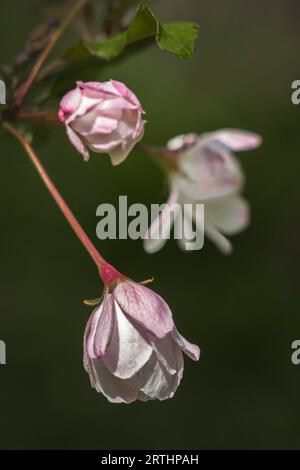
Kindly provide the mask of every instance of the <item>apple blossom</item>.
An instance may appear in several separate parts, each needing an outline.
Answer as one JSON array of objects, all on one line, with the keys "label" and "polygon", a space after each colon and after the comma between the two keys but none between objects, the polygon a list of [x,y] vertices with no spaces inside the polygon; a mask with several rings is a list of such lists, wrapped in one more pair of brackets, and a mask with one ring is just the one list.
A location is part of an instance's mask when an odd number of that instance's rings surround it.
[{"label": "apple blossom", "polygon": [[139,400],[145,401],[156,399],[163,400],[173,397],[181,380],[183,373],[183,358],[182,351],[194,360],[198,360],[200,352],[198,346],[191,344],[180,335],[175,326],[170,309],[164,300],[152,290],[121,276],[117,281],[112,281],[105,291],[102,303],[93,312],[87,324],[84,336],[84,366],[89,375],[92,387],[104,395],[110,401],[116,403],[129,403]]},{"label": "apple blossom", "polygon": [[75,89],[67,93],[60,102],[59,119],[65,124],[68,137],[73,145],[83,156],[86,161],[89,157],[88,149],[98,153],[109,153],[113,165],[117,165],[125,159],[137,142],[142,139],[144,131],[144,122],[142,118],[143,111],[140,103],[136,96],[123,83],[113,80],[105,82],[84,82],[78,81]]},{"label": "apple blossom", "polygon": [[[204,204],[205,210],[205,218],[204,231],[206,236],[217,245],[220,250],[225,253],[231,253],[232,246],[226,235],[231,235],[239,232],[247,226],[250,219],[248,202],[241,196],[244,182],[244,176],[241,168],[232,151],[250,150],[258,147],[261,143],[261,136],[250,132],[230,129],[224,129],[202,135],[190,134],[178,136],[168,142],[167,147],[161,154],[161,158],[166,158],[170,164],[168,173],[170,196],[163,211],[149,228],[144,241],[144,247],[147,252],[152,253],[158,251],[164,244],[167,238],[165,232],[170,231],[172,222],[171,218],[172,211],[179,204]],[[192,234],[192,225],[195,220],[190,220],[190,230]],[[203,223],[197,228],[203,230]],[[180,240],[180,244],[183,248],[185,244]],[[156,236],[162,232],[164,236]]]}]

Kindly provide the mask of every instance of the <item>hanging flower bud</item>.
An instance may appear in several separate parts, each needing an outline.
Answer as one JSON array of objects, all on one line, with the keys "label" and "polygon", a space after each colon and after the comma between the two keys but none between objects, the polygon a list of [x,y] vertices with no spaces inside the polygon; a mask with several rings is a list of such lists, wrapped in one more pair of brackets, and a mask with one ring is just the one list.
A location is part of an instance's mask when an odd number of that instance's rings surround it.
[{"label": "hanging flower bud", "polygon": [[77,88],[66,94],[60,102],[59,119],[65,124],[68,136],[71,142],[87,161],[89,157],[88,149],[98,153],[109,153],[113,165],[117,165],[125,159],[138,141],[142,139],[144,131],[144,122],[142,118],[143,111],[140,103],[132,91],[118,81],[111,80],[107,82],[77,82]]},{"label": "hanging flower bud", "polygon": [[109,401],[116,403],[129,403],[139,400],[145,401],[155,399],[163,400],[173,397],[181,380],[183,373],[183,358],[182,351],[194,360],[198,360],[200,353],[198,346],[191,344],[178,333],[174,324],[171,311],[166,303],[161,297],[151,290],[124,277],[116,282],[114,286],[106,289],[101,305],[95,309],[88,321],[84,337],[84,366],[89,375],[92,387],[98,392],[104,394]]}]

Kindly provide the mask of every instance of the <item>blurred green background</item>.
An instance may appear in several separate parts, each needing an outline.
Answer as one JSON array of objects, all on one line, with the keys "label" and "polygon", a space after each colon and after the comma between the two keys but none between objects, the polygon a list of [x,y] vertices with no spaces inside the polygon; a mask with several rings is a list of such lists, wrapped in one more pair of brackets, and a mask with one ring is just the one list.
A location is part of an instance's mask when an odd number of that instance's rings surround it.
[{"label": "blurred green background", "polygon": [[[144,253],[141,241],[99,241],[96,237],[96,207],[103,202],[117,203],[119,195],[128,195],[128,202],[156,203],[165,201],[166,191],[163,175],[151,160],[136,151],[119,167],[113,169],[107,156],[94,155],[86,165],[69,143],[62,129],[51,129],[46,140],[36,139],[35,147],[53,179],[98,247],[116,267],[137,281],[155,276],[152,287],[166,299],[172,308],[178,328],[190,341],[200,345],[203,354],[198,364],[186,359],[184,379],[174,398],[170,401],[114,405],[91,389],[82,365],[82,334],[91,309],[82,304],[82,299],[97,297],[102,288],[93,264],[59,212],[19,145],[1,129],[1,169],[0,176],[1,206],[0,259],[1,293],[0,338],[7,343],[7,366],[0,366],[0,449],[7,449],[131,449],[300,448],[299,424],[300,414],[300,368],[291,364],[291,342],[300,338],[299,297],[299,238],[300,107],[291,104],[291,81],[300,78],[298,45],[299,41],[300,4],[298,0],[200,0],[162,0],[150,2],[162,21],[191,20],[200,23],[200,36],[195,59],[189,62],[161,52],[154,46],[140,51],[124,61],[108,67],[99,66],[99,79],[116,79],[125,82],[139,97],[147,114],[146,142],[160,145],[179,133],[205,131],[228,127],[252,130],[263,136],[264,143],[260,150],[239,154],[247,179],[245,194],[252,206],[252,224],[248,230],[232,239],[235,249],[233,255],[226,257],[207,241],[203,250],[195,253],[182,253],[173,240],[155,256]],[[30,30],[39,23],[38,1],[1,0],[0,63],[8,62],[20,49]]]}]

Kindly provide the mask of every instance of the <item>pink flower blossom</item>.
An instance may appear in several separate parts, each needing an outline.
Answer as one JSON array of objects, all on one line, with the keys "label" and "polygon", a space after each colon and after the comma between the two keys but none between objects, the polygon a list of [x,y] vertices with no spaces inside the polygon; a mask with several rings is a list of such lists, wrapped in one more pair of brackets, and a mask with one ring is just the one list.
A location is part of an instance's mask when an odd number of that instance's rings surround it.
[{"label": "pink flower blossom", "polygon": [[83,156],[86,161],[89,157],[88,149],[98,153],[108,153],[114,166],[120,164],[128,155],[136,143],[142,139],[144,131],[144,122],[142,118],[143,111],[140,103],[136,96],[123,84],[117,81],[111,80],[107,82],[77,82],[77,87],[65,95],[61,101],[59,112],[59,119],[65,124],[68,137],[73,145]]},{"label": "pink flower blossom", "polygon": [[151,290],[126,278],[117,281],[113,287],[106,288],[103,300],[100,306],[94,310],[87,324],[84,337],[84,366],[89,375],[92,387],[98,392],[104,394],[109,401],[116,403],[129,403],[139,400],[145,401],[155,399],[163,400],[173,397],[180,382],[183,374],[183,351],[194,360],[198,360],[200,353],[198,346],[191,344],[180,335],[175,327],[170,309],[164,300]]},{"label": "pink flower blossom", "polygon": [[[204,228],[205,235],[218,246],[223,253],[231,253],[232,246],[226,235],[233,235],[243,230],[249,223],[250,218],[248,202],[241,196],[244,183],[244,176],[241,168],[232,151],[238,151],[256,149],[261,143],[261,136],[250,132],[228,129],[224,129],[199,136],[192,134],[178,136],[168,142],[167,147],[176,163],[172,165],[169,174],[170,197],[164,210],[160,217],[156,219],[148,230],[144,243],[145,250],[150,253],[158,251],[165,243],[172,224],[171,216],[178,214],[178,205],[195,203],[204,204],[205,213]],[[159,237],[156,233],[163,233],[165,237]],[[180,246],[185,247],[184,243],[179,240]],[[201,226],[197,228],[203,230],[203,220]],[[194,223],[191,219],[190,224]]]}]

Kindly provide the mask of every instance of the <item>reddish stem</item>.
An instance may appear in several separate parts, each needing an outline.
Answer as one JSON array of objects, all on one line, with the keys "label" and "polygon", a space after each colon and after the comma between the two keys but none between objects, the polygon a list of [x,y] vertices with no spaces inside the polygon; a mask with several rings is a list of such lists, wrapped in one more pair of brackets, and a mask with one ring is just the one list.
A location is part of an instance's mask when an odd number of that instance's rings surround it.
[{"label": "reddish stem", "polygon": [[55,126],[55,125],[62,126],[62,123],[59,121],[57,112],[56,112],[52,110],[42,110],[42,111],[34,109],[29,109],[31,110],[26,110],[24,111],[20,110],[17,115],[19,119],[27,119],[40,124],[45,124]]},{"label": "reddish stem", "polygon": [[21,106],[27,94],[39,72],[42,66],[58,40],[66,28],[80,10],[87,2],[87,0],[77,0],[68,12],[66,16],[58,28],[53,32],[49,41],[46,47],[42,51],[32,69],[27,79],[15,92],[15,98],[17,106]]},{"label": "reddish stem", "polygon": [[10,132],[21,144],[27,153],[47,188],[65,217],[69,223],[73,230],[84,246],[97,266],[100,275],[106,287],[113,282],[124,277],[115,268],[105,261],[89,238],[88,236],[77,220],[59,192],[40,161],[37,155],[31,146],[14,126],[7,121],[3,123],[4,128]]}]

